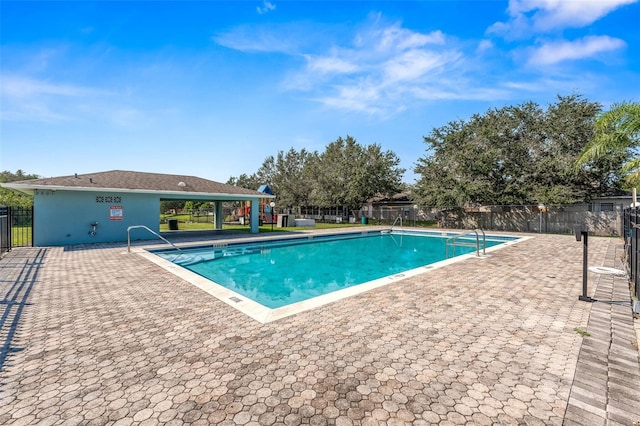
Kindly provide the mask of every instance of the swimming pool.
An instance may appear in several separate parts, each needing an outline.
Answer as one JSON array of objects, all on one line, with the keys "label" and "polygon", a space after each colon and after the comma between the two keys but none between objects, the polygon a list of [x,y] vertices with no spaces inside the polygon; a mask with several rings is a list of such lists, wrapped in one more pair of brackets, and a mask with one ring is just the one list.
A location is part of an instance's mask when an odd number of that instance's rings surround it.
[{"label": "swimming pool", "polygon": [[[235,305],[249,301],[262,307],[260,317],[264,317],[265,309],[271,317],[277,311],[286,313],[308,306],[313,306],[353,294],[418,273],[424,272],[442,262],[448,263],[446,243],[455,233],[406,231],[382,232],[378,231],[298,238],[294,238],[239,244],[226,244],[216,247],[198,247],[178,252],[165,250],[152,252],[174,266],[167,269],[189,276],[192,283],[195,274],[201,288],[213,285],[221,287],[229,292],[223,296],[226,302]],[[486,241],[487,248],[517,241],[517,237],[488,235]],[[466,247],[456,247],[456,257],[477,251],[473,243]]]}]

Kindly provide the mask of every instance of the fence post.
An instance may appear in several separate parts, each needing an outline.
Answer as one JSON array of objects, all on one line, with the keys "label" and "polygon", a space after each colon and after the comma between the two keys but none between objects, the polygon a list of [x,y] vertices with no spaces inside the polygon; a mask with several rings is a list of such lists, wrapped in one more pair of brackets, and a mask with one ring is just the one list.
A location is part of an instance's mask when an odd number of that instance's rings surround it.
[{"label": "fence post", "polygon": [[588,261],[588,231],[584,229],[583,225],[574,225],[574,234],[577,241],[583,240],[583,290],[582,295],[579,296],[579,300],[589,302],[593,302],[596,300],[591,298],[587,295],[587,285],[588,273],[587,269]]},{"label": "fence post", "polygon": [[10,219],[9,214],[8,207],[0,207],[0,256],[2,253],[10,251],[11,247],[10,230]]},{"label": "fence post", "polygon": [[638,285],[638,253],[639,249],[638,244],[638,228],[636,227],[638,223],[638,209],[635,207],[631,209],[631,214],[629,220],[629,224],[631,235],[632,235],[631,240],[631,275],[633,282],[634,291],[637,298],[640,294],[640,289]]},{"label": "fence post", "polygon": [[8,231],[8,245],[10,251],[12,249],[14,245],[13,232],[14,215],[13,208],[9,206],[7,209]]}]

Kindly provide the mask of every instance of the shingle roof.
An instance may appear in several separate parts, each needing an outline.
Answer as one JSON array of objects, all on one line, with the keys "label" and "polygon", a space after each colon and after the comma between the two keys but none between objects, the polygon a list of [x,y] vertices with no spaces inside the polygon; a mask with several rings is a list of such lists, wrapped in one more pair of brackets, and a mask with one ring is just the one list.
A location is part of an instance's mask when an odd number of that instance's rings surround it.
[{"label": "shingle roof", "polygon": [[171,193],[180,192],[195,194],[210,194],[243,195],[255,197],[266,198],[264,193],[231,185],[192,176],[152,173],[129,171],[114,170],[111,171],[47,178],[18,181],[3,185],[17,190],[38,188],[45,189],[50,188],[76,190],[101,190],[105,189],[134,191]]}]

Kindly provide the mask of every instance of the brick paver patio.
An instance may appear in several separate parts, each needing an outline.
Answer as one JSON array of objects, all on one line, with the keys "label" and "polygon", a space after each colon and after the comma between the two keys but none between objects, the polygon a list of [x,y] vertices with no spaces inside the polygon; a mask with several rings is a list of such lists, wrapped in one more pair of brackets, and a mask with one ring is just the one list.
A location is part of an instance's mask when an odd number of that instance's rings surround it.
[{"label": "brick paver patio", "polygon": [[[0,366],[0,424],[161,424],[284,425],[533,424],[632,424],[640,420],[640,373],[632,313],[630,305],[577,301],[582,288],[582,245],[571,236],[536,235],[531,239],[481,258],[472,258],[370,292],[266,324],[259,323],[136,254],[127,254],[125,245],[105,245],[15,249],[0,261],[0,287],[3,297]],[[590,265],[620,267],[621,239],[591,237]],[[625,278],[590,274],[590,294],[602,300],[630,298]]]}]

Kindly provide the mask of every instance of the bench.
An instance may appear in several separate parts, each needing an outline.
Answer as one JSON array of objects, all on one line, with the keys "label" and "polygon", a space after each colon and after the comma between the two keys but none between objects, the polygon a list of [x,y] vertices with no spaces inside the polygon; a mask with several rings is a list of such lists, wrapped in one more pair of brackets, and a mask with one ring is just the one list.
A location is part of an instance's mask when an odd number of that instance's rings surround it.
[{"label": "bench", "polygon": [[313,219],[295,219],[295,227],[315,227],[315,220]]}]

